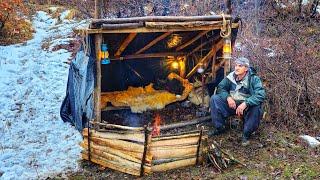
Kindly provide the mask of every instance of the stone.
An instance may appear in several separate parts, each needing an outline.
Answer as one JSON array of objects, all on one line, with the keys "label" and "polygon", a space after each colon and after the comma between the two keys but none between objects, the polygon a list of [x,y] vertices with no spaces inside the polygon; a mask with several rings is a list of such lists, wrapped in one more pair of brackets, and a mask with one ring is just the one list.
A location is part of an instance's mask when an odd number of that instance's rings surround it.
[{"label": "stone", "polygon": [[320,141],[319,141],[314,137],[307,135],[300,135],[299,138],[300,139],[308,145],[308,146],[312,148],[316,148],[316,147],[320,146]]}]

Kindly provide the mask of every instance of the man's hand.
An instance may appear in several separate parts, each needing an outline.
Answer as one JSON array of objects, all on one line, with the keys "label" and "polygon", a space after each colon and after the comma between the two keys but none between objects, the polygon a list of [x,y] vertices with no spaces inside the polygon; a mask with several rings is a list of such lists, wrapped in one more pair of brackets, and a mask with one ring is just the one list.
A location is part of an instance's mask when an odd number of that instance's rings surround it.
[{"label": "man's hand", "polygon": [[229,108],[236,109],[236,103],[233,98],[229,97],[227,98],[228,106],[231,107]]},{"label": "man's hand", "polygon": [[236,114],[239,116],[243,115],[243,113],[247,106],[245,102],[242,103],[238,106],[236,110]]}]

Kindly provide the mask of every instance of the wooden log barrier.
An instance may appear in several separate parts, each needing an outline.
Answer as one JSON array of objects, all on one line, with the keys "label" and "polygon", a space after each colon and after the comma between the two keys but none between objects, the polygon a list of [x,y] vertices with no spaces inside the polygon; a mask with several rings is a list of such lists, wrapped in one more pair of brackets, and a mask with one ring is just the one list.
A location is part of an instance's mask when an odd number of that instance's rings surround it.
[{"label": "wooden log barrier", "polygon": [[[91,129],[90,132],[90,137],[94,137],[108,139],[128,140],[133,141],[139,142],[143,143],[145,140],[144,134],[139,132],[130,132],[119,134],[121,133],[113,132],[101,132]],[[88,136],[88,130],[89,129],[85,128],[82,133],[84,137]]]},{"label": "wooden log barrier", "polygon": [[180,157],[193,155],[196,156],[197,149],[197,145],[191,145],[187,146],[180,146],[162,147],[150,147],[150,151],[153,157],[153,160],[158,159],[163,159]]},{"label": "wooden log barrier", "polygon": [[[111,161],[94,154],[92,154],[91,157],[91,161],[104,167],[106,167],[112,169],[129,174],[137,176],[141,175],[140,174],[140,166],[137,170],[137,168],[130,167],[128,166],[124,166],[117,162]],[[145,174],[150,174],[151,172],[151,168],[149,167],[145,167],[144,170]],[[81,153],[83,159],[88,160],[88,154],[87,154],[84,152]]]},{"label": "wooden log barrier", "polygon": [[169,139],[154,141],[152,141],[151,146],[152,147],[160,147],[171,146],[188,145],[193,145],[197,144],[198,140],[199,140],[199,136],[192,136],[194,137],[189,137],[174,139]]},{"label": "wooden log barrier", "polygon": [[[91,145],[90,150],[95,149],[93,150],[98,150],[103,152],[118,156],[125,159],[135,162],[140,163],[143,155],[143,153],[133,152],[116,149],[109,147],[104,146],[100,146],[96,144],[93,142],[91,142]],[[145,161],[148,163],[150,163],[152,159],[152,155],[149,153],[147,153],[146,156]],[[85,141],[80,144],[81,148],[82,147],[86,150],[88,150],[88,146],[87,141]]]},{"label": "wooden log barrier", "polygon": [[[200,132],[199,130],[171,135],[165,135],[153,137],[149,134],[149,130],[146,126],[142,132],[139,128],[134,128],[110,125],[107,125],[99,123],[99,125],[106,126],[103,132],[91,129],[89,133],[87,128],[83,130],[84,141],[80,144],[83,148],[82,155],[83,159],[89,160],[102,166],[137,176],[141,176],[153,172],[158,172],[194,165],[198,162],[202,161],[204,156],[207,151],[206,146],[207,136],[203,135],[202,130]],[[87,138],[90,133],[90,143]]]},{"label": "wooden log barrier", "polygon": [[154,172],[160,172],[174,169],[188,166],[195,165],[196,161],[196,157],[192,158],[186,159],[170,162],[168,163],[164,163],[157,165],[151,166],[151,171]]}]

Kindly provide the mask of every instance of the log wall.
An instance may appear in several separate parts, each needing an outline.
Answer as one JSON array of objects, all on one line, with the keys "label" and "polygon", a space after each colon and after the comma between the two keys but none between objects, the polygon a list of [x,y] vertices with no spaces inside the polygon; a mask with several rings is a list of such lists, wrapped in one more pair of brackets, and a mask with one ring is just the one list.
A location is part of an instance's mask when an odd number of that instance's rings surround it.
[{"label": "log wall", "polygon": [[106,126],[101,130],[101,123],[99,123],[99,131],[92,129],[88,132],[87,127],[83,131],[84,140],[80,144],[83,149],[81,155],[84,160],[88,160],[101,166],[136,176],[141,176],[149,174],[153,172],[160,172],[183,167],[195,165],[202,162],[203,157],[206,153],[206,146],[207,136],[203,134],[200,130],[178,134],[152,137],[150,132],[147,128],[133,129],[129,129],[125,127],[118,126],[118,130],[114,129],[114,127]]}]

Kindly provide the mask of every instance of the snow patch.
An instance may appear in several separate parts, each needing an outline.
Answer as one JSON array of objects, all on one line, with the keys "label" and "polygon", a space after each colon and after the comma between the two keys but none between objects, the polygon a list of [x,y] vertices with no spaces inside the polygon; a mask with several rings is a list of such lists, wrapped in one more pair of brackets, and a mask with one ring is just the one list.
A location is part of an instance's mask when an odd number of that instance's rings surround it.
[{"label": "snow patch", "polygon": [[57,45],[72,39],[64,39],[70,35],[72,28],[78,27],[81,22],[69,21],[67,19],[63,25],[56,26],[57,19],[54,19],[45,12],[39,10],[33,18],[33,26],[36,31],[33,39],[28,41],[24,44],[13,45],[9,46],[0,46],[0,152],[0,171],[2,175],[0,179],[40,179],[71,171],[77,171],[79,168],[78,160],[80,159],[80,153],[81,149],[79,145],[82,139],[81,135],[75,128],[61,120],[59,114],[60,106],[65,94],[69,66],[62,62],[70,58],[71,53],[63,49],[53,52],[49,52],[42,50],[41,46],[43,41],[47,38],[52,39],[52,45]]},{"label": "snow patch", "polygon": [[66,18],[71,12],[70,10],[65,10],[67,11],[62,12],[60,16],[61,21],[62,20],[65,20]]},{"label": "snow patch", "polygon": [[309,2],[309,0],[302,0],[302,5],[307,5]]}]

